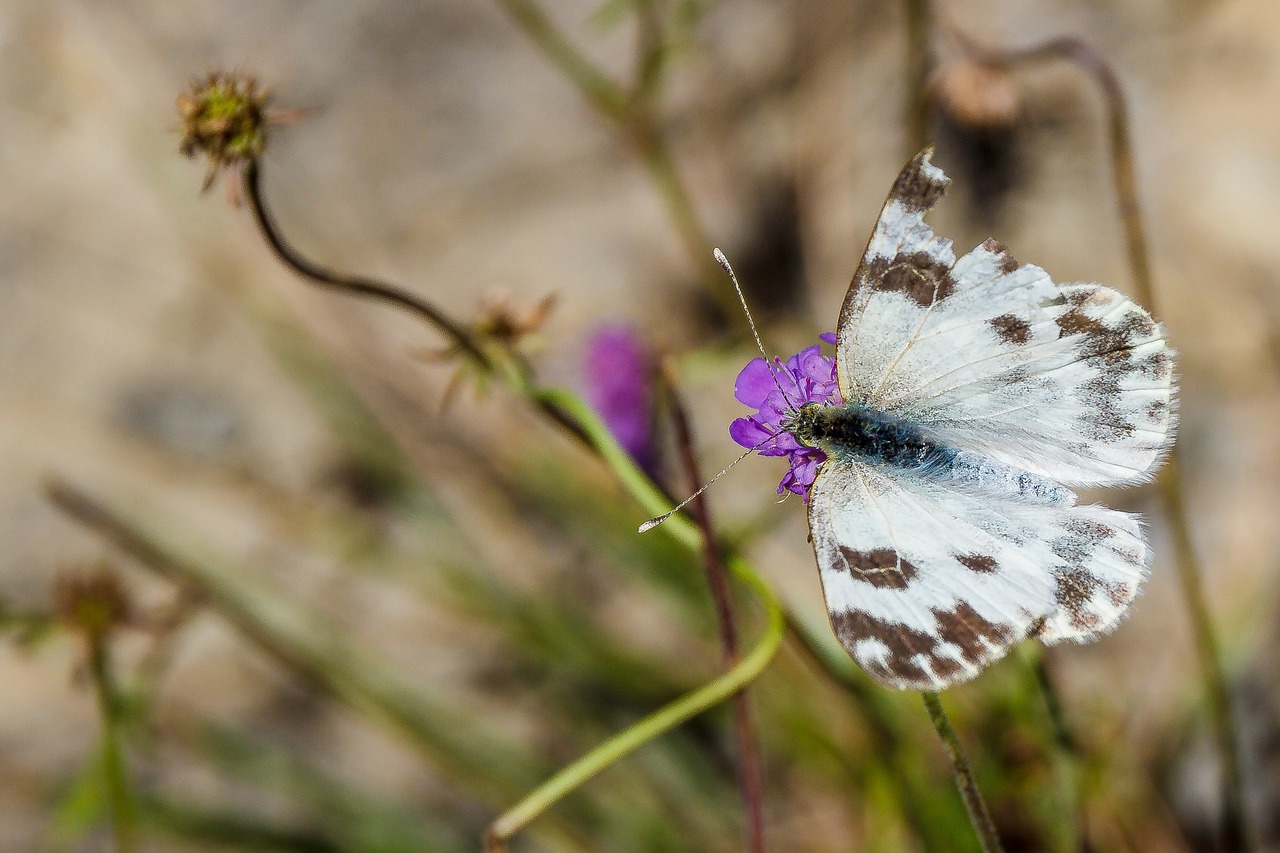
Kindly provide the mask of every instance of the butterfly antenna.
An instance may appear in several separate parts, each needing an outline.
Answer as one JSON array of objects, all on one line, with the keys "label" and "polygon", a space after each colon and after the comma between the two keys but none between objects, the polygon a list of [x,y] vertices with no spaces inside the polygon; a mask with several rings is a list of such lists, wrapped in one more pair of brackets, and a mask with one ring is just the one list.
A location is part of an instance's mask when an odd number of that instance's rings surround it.
[{"label": "butterfly antenna", "polygon": [[712,485],[727,473],[730,469],[770,441],[777,438],[777,433],[768,436],[744,452],[736,459],[717,474],[713,478],[684,500],[663,515],[649,520],[639,526],[638,533],[644,533],[653,529],[667,520],[673,515],[702,494]]},{"label": "butterfly antenna", "polygon": [[714,248],[713,256],[718,264],[724,269],[730,278],[745,314],[758,349],[773,378],[775,385],[790,408],[797,409],[778,380],[777,373],[774,367],[774,362],[766,352],[756,326],[748,307],[744,293],[728,260],[719,248]]}]

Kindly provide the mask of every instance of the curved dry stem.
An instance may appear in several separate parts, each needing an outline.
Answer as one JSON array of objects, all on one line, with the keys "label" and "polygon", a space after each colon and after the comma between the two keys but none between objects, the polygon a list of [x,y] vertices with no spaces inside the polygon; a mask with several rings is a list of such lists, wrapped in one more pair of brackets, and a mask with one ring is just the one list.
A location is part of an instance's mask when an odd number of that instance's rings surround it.
[{"label": "curved dry stem", "polygon": [[261,163],[255,159],[247,162],[243,172],[245,194],[261,232],[279,259],[312,284],[342,292],[372,298],[392,304],[420,317],[449,337],[458,349],[487,371],[492,372],[497,367],[493,359],[470,332],[453,321],[431,303],[400,287],[370,278],[337,272],[312,261],[294,248],[283,236],[262,192]]},{"label": "curved dry stem", "polygon": [[[340,273],[316,263],[300,252],[285,238],[263,194],[261,164],[253,159],[244,168],[244,192],[261,233],[278,260],[311,284],[345,294],[375,299],[405,310],[438,330],[451,340],[456,349],[488,374],[502,374],[512,386],[534,399],[528,392],[532,385],[532,378],[524,360],[513,355],[500,361],[468,329],[457,323],[431,302],[397,285],[368,277]],[[552,404],[538,403],[546,414],[579,440],[585,439],[576,424]]]}]

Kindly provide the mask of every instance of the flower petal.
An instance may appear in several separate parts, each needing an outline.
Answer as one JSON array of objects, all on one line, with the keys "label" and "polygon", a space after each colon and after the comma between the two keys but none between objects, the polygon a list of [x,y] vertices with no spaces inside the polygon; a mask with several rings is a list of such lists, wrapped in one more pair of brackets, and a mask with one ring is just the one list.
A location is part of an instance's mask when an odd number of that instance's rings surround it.
[{"label": "flower petal", "polygon": [[[788,457],[788,469],[779,484],[778,493],[791,492],[802,496],[807,503],[809,490],[827,456],[819,449],[802,444],[788,428],[799,407],[810,404],[824,405],[842,405],[834,357],[822,355],[820,347],[816,345],[804,349],[784,361],[774,358],[772,367],[761,359],[754,359],[743,368],[735,385],[735,395],[740,402],[757,410],[752,416],[735,420],[730,426],[730,434],[738,445],[755,449],[760,456]],[[834,332],[821,336],[825,343],[835,343]]]},{"label": "flower petal", "polygon": [[760,408],[771,392],[776,392],[777,386],[771,370],[763,359],[757,358],[749,362],[739,374],[735,382],[735,396],[738,401],[749,407]]},{"label": "flower petal", "polygon": [[738,418],[730,424],[729,431],[731,438],[737,443],[745,448],[753,448],[774,435],[775,431],[769,429],[753,418]]}]

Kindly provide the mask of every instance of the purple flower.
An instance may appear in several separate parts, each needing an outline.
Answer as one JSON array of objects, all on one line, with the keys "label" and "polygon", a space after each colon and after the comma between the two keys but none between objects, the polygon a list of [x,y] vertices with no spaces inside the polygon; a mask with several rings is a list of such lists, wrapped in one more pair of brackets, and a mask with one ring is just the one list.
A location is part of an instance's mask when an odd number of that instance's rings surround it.
[{"label": "purple flower", "polygon": [[[834,358],[822,355],[816,344],[790,357],[785,363],[776,359],[772,371],[763,359],[754,359],[743,368],[735,383],[735,396],[742,403],[758,411],[753,415],[735,420],[730,426],[730,434],[734,441],[746,448],[757,448],[761,456],[787,456],[790,466],[779,485],[778,494],[789,491],[808,499],[808,491],[816,477],[819,466],[828,458],[820,449],[802,445],[784,426],[796,409],[805,404],[841,405],[843,400],[839,389]],[[834,332],[819,336],[822,341],[835,344]]]},{"label": "purple flower", "polygon": [[653,359],[640,337],[631,327],[624,325],[610,325],[599,328],[589,341],[585,361],[586,397],[617,440],[643,470],[652,473],[656,460],[653,431]]}]

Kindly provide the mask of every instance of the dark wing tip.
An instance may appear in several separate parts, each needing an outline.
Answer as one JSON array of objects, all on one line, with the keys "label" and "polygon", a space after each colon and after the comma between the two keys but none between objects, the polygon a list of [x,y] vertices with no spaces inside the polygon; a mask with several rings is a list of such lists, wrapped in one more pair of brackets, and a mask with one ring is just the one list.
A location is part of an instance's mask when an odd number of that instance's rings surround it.
[{"label": "dark wing tip", "polygon": [[940,168],[932,164],[931,159],[935,149],[931,146],[922,151],[903,167],[895,181],[890,193],[890,200],[895,199],[910,209],[923,212],[931,208],[946,192],[951,181]]}]

